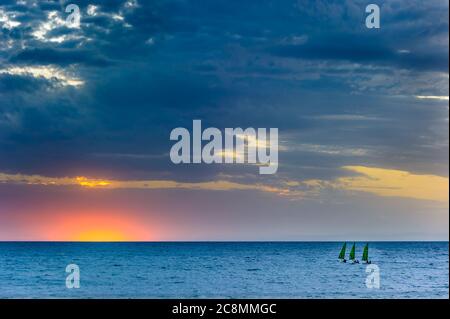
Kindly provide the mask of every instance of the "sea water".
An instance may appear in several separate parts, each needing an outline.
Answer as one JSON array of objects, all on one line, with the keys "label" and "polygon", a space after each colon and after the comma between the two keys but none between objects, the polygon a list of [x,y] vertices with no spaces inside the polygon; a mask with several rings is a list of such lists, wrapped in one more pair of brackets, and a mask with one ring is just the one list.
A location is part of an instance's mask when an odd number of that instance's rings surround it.
[{"label": "sea water", "polygon": [[[132,243],[101,243],[3,242],[0,246],[0,298],[449,298],[449,242],[369,242],[369,253],[372,264],[379,268],[379,288],[367,285],[366,264],[341,263],[336,259],[343,243],[333,242],[220,242]],[[70,264],[76,264],[80,271],[80,288],[66,288],[66,266]],[[364,243],[357,243],[356,255],[360,260]]]}]

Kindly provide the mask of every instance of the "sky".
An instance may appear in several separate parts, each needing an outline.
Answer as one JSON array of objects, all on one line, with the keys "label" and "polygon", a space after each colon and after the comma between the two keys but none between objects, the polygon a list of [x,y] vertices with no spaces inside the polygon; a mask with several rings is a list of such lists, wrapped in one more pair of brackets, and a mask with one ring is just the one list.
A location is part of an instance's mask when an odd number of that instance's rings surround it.
[{"label": "sky", "polygon": [[[209,1],[170,0],[56,1],[0,0],[0,240],[92,241],[301,240],[448,240],[449,232],[449,130],[449,5],[447,0],[414,1],[398,0],[376,1],[213,0]],[[279,156],[277,174],[260,175],[256,164],[173,164],[168,154],[174,142],[168,138],[175,127],[192,128],[192,121],[198,119],[203,127],[230,128],[279,128]],[[380,5],[380,29],[367,29],[365,8],[370,2]],[[80,26],[67,25],[65,8],[70,2],[80,7]]]}]

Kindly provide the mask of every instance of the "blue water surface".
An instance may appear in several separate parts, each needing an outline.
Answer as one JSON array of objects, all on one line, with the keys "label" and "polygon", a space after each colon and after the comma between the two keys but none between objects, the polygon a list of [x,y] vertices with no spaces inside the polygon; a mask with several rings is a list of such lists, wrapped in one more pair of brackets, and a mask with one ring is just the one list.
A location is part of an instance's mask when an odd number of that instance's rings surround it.
[{"label": "blue water surface", "polygon": [[[370,256],[373,265],[377,265],[380,271],[380,288],[370,288],[366,287],[366,264],[342,264],[336,260],[343,243],[331,242],[248,242],[142,243],[82,243],[4,242],[0,244],[0,298],[449,298],[449,242],[370,242]],[[66,289],[67,264],[77,264],[80,269],[80,289]],[[357,256],[361,259],[363,243],[357,243]]]}]

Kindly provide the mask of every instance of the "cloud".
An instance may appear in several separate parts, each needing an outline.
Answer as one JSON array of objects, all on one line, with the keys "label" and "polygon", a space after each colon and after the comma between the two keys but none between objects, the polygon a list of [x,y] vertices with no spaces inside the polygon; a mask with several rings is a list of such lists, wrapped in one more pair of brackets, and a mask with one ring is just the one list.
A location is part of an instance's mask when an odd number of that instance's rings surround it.
[{"label": "cloud", "polygon": [[57,81],[60,85],[65,86],[69,86],[78,87],[83,85],[84,81],[81,79],[70,75],[62,69],[52,66],[11,66],[6,68],[0,68],[0,74],[6,74],[14,76],[26,76],[32,77],[38,79],[44,79],[50,81]]},{"label": "cloud", "polygon": [[40,23],[36,30],[31,33],[37,39],[44,42],[56,42],[60,43],[67,39],[63,36],[57,37],[52,37],[47,34],[51,33],[54,29],[65,27],[66,23],[59,15],[57,11],[51,11],[47,13],[47,18],[45,22]]},{"label": "cloud", "polygon": [[434,201],[448,203],[449,179],[442,176],[411,173],[407,171],[361,166],[345,166],[341,169],[357,174],[354,176],[342,176],[332,180],[313,179],[300,181],[294,180],[277,180],[278,186],[266,185],[258,183],[242,183],[219,179],[211,181],[197,182],[180,182],[173,180],[119,180],[88,178],[84,176],[70,177],[50,177],[38,175],[12,174],[0,173],[0,183],[9,184],[52,186],[78,186],[86,188],[99,189],[177,189],[214,191],[246,191],[251,190],[272,193],[292,199],[317,198],[324,192],[334,189],[349,192],[360,192],[373,194],[382,197],[395,197]]},{"label": "cloud", "polygon": [[421,95],[417,95],[416,98],[421,99],[426,99],[443,100],[447,100],[447,101],[449,100],[449,96],[431,96]]},{"label": "cloud", "polygon": [[87,188],[116,189],[179,189],[196,190],[219,191],[246,190],[253,190],[284,195],[289,194],[289,190],[260,184],[249,184],[239,183],[223,180],[190,183],[186,182],[179,182],[171,180],[113,180],[88,178],[83,176],[73,177],[50,177],[38,175],[10,174],[0,173],[0,183],[13,184],[38,185],[45,186],[79,186]]},{"label": "cloud", "polygon": [[73,64],[85,64],[83,65],[102,67],[112,65],[113,62],[93,51],[83,49],[75,50],[46,48],[36,48],[32,49],[27,49],[23,50],[19,53],[11,58],[10,61],[14,63],[22,63],[24,62],[34,64],[54,64],[62,66]]},{"label": "cloud", "polygon": [[326,155],[343,156],[356,156],[354,157],[364,156],[368,155],[370,151],[368,149],[360,148],[354,148],[339,146],[327,145],[305,144],[293,144],[293,145],[285,147],[285,151],[295,151],[308,152],[322,154]]},{"label": "cloud", "polygon": [[344,169],[358,174],[357,176],[343,177],[339,178],[333,182],[333,185],[338,188],[353,191],[367,192],[384,197],[400,197],[424,200],[429,200],[448,203],[449,197],[449,178],[433,175],[420,175],[400,170],[386,169],[374,167],[356,166],[345,166]]},{"label": "cloud", "polygon": [[1,27],[10,30],[18,27],[22,24],[18,21],[15,21],[14,18],[15,18],[15,14],[6,12],[1,8],[0,9],[0,23]]},{"label": "cloud", "polygon": [[306,117],[306,118],[318,120],[337,121],[376,121],[383,120],[383,119],[366,115],[350,114],[324,114],[326,115],[321,115]]},{"label": "cloud", "polygon": [[328,34],[325,36],[312,37],[308,42],[298,45],[277,45],[268,50],[272,54],[287,58],[294,58],[312,60],[336,60],[349,61],[364,64],[384,66],[391,66],[402,69],[413,69],[425,71],[433,71],[446,72],[448,69],[448,50],[443,49],[427,52],[414,51],[406,55],[399,52],[388,43],[383,42],[382,38],[365,33],[357,34]]}]

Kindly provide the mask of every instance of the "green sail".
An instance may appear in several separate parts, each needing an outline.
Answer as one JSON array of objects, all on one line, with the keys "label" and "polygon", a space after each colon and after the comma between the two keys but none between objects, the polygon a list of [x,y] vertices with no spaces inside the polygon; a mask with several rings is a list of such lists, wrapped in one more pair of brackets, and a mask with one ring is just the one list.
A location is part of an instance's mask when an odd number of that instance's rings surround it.
[{"label": "green sail", "polygon": [[366,244],[363,251],[362,261],[368,261],[368,244]]},{"label": "green sail", "polygon": [[346,244],[345,242],[341,250],[338,258],[341,259],[345,259],[346,245]]},{"label": "green sail", "polygon": [[349,257],[349,260],[354,260],[355,258],[355,243],[354,243],[351,249]]}]

